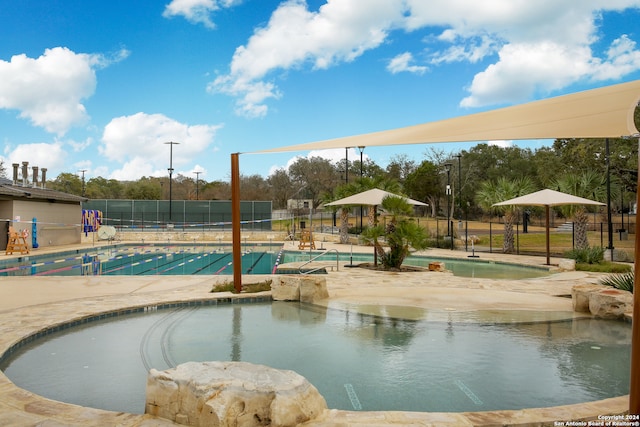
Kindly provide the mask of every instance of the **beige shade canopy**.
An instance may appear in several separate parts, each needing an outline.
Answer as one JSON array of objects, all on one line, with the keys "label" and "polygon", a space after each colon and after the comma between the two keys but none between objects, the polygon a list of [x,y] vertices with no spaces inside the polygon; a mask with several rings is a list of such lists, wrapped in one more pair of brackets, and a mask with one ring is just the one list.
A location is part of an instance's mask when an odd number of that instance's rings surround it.
[{"label": "beige shade canopy", "polygon": [[549,189],[544,189],[539,191],[498,203],[494,204],[494,206],[524,205],[529,206],[548,206],[571,205],[606,205],[600,202]]},{"label": "beige shade canopy", "polygon": [[433,122],[383,131],[257,151],[255,153],[302,151],[352,147],[363,147],[451,142],[458,142],[571,138],[612,138],[634,135],[639,133],[634,124],[634,111],[640,97],[640,80],[634,81],[489,111]]},{"label": "beige shade canopy", "polygon": [[385,197],[390,196],[402,197],[409,203],[413,205],[428,206],[427,204],[413,199],[408,198],[376,188],[369,190],[341,199],[325,204],[325,206],[357,205],[375,206],[380,205]]},{"label": "beige shade canopy", "polygon": [[544,206],[545,210],[546,256],[546,264],[550,264],[549,212],[550,206],[571,205],[606,205],[603,203],[565,193],[549,189],[544,189],[539,191],[494,204],[492,206],[511,206],[515,205],[534,206]]}]

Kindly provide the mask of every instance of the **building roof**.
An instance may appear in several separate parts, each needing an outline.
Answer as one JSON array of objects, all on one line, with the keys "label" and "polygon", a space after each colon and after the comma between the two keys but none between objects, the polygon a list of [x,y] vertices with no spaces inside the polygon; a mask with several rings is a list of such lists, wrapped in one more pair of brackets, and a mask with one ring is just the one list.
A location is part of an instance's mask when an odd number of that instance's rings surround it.
[{"label": "building roof", "polygon": [[71,203],[81,203],[88,200],[87,198],[37,186],[21,185],[14,185],[12,181],[7,179],[0,179],[0,200],[12,200],[25,199],[37,201],[43,201]]}]

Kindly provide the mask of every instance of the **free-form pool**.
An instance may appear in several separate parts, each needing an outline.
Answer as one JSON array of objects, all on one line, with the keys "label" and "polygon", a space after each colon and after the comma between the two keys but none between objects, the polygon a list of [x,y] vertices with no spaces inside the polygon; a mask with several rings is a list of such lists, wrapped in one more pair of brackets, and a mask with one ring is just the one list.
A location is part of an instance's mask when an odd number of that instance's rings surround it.
[{"label": "free-form pool", "polygon": [[414,321],[362,314],[296,303],[232,304],[198,308],[184,306],[115,318],[65,330],[26,345],[4,360],[0,367],[16,385],[52,399],[109,410],[139,413],[143,412],[146,375],[150,368],[165,369],[187,361],[239,360],[297,371],[318,388],[331,408],[354,410],[451,411],[478,411],[553,406],[603,399],[628,393],[630,353],[630,325],[622,322],[587,319],[561,319],[572,314],[528,312],[493,312],[489,313],[425,312],[423,317],[440,320]]},{"label": "free-form pool", "polygon": [[[52,275],[61,276],[96,275],[191,275],[198,274],[229,275],[233,274],[232,254],[230,245],[189,245],[121,245],[85,250],[79,250],[48,255],[27,255],[0,262],[0,276],[39,276]],[[440,259],[431,257],[411,256],[405,260],[405,264],[426,267],[433,261],[444,261],[447,269],[457,276],[467,277],[520,279],[545,276],[549,274],[548,269],[474,260]],[[265,244],[247,247],[243,252],[242,259],[243,274],[271,274],[277,264],[306,261],[310,259],[310,252],[281,251],[281,246]],[[373,254],[349,254],[341,253],[338,258],[344,262],[373,262]],[[321,256],[316,260],[335,265],[336,253],[331,252]],[[321,251],[311,252],[312,257],[320,255]]]}]

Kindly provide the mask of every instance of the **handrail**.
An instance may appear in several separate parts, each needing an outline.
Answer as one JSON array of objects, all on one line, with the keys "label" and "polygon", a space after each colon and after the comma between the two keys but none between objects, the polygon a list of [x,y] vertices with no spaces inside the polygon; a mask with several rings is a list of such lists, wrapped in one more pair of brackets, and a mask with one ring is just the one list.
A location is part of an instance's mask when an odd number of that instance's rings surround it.
[{"label": "handrail", "polygon": [[318,258],[330,252],[335,252],[336,254],[336,271],[339,271],[339,253],[337,249],[328,249],[323,252],[317,255],[306,262],[299,266],[299,274],[310,274],[323,268],[324,268],[324,266],[318,267],[314,269],[308,270],[303,272],[302,269],[305,266],[316,260]]}]

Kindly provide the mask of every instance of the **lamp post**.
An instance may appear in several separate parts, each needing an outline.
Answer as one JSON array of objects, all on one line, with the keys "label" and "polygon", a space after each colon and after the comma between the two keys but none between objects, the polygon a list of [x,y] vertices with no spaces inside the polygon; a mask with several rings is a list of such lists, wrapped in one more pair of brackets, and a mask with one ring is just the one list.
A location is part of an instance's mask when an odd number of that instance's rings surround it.
[{"label": "lamp post", "polygon": [[345,183],[348,184],[348,169],[349,165],[348,158],[348,147],[345,147]]},{"label": "lamp post", "polygon": [[201,171],[198,171],[194,172],[196,175],[196,200],[199,200],[199,176],[202,172]]},{"label": "lamp post", "polygon": [[451,233],[450,212],[451,185],[450,184],[450,173],[452,165],[451,163],[445,163],[444,166],[445,170],[447,173],[447,184],[446,188],[447,204],[447,235],[451,240],[452,247],[453,246]]},{"label": "lamp post", "polygon": [[171,146],[170,147],[170,165],[168,169],[169,175],[169,220],[171,223],[172,219],[172,172],[173,174],[172,159],[173,145],[177,145],[180,143],[176,142],[166,142],[163,144]]}]

